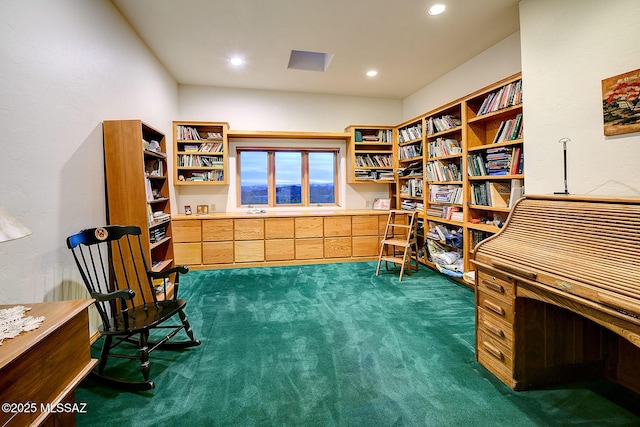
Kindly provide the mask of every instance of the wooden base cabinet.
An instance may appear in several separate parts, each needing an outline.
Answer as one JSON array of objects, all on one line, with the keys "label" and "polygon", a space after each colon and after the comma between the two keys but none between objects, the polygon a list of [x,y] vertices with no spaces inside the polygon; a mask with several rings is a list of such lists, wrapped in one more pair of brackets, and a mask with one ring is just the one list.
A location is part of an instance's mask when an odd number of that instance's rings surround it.
[{"label": "wooden base cabinet", "polygon": [[184,215],[174,216],[173,221],[175,258],[181,264],[186,264],[193,268],[212,268],[254,265],[279,265],[316,262],[325,260],[338,261],[377,259],[381,237],[385,229],[388,213],[384,211],[367,211],[345,211],[338,214],[332,213],[325,215],[284,214],[255,216],[224,214],[212,214],[197,217]]}]

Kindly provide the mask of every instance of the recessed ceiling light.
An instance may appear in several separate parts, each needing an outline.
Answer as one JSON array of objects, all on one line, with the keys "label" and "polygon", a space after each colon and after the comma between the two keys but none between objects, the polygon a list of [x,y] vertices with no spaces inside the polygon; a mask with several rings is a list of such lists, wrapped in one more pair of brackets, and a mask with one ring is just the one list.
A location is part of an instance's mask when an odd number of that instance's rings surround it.
[{"label": "recessed ceiling light", "polygon": [[428,10],[428,14],[431,15],[438,15],[444,12],[446,8],[446,6],[442,4],[433,4]]},{"label": "recessed ceiling light", "polygon": [[233,57],[230,59],[230,63],[235,66],[239,66],[243,64],[244,62],[244,60],[240,57]]},{"label": "recessed ceiling light", "polygon": [[375,70],[369,70],[371,71],[367,71],[366,75],[370,77],[372,77],[376,76],[378,72]]}]

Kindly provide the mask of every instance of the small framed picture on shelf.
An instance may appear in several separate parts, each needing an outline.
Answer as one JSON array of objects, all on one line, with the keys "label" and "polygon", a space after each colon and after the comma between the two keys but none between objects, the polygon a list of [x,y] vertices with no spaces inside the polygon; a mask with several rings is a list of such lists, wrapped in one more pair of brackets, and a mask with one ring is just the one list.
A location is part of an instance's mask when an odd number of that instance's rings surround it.
[{"label": "small framed picture on shelf", "polygon": [[191,215],[192,213],[191,206],[189,205],[185,205],[184,210],[186,215]]},{"label": "small framed picture on shelf", "polygon": [[391,199],[389,198],[376,198],[374,199],[373,208],[375,210],[390,210]]}]

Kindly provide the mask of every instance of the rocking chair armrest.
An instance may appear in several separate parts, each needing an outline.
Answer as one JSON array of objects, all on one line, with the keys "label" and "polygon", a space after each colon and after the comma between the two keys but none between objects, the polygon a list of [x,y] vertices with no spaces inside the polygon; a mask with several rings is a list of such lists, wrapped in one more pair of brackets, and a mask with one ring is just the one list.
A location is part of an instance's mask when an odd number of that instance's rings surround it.
[{"label": "rocking chair armrest", "polygon": [[127,289],[123,290],[120,290],[108,293],[101,293],[95,292],[91,293],[91,297],[99,301],[105,301],[114,300],[119,298],[128,300],[132,300],[135,296],[135,291],[131,289]]},{"label": "rocking chair armrest", "polygon": [[175,273],[186,274],[189,270],[188,266],[183,265],[179,265],[169,269],[160,271],[148,271],[149,276],[153,279],[164,278],[168,277],[170,275]]}]

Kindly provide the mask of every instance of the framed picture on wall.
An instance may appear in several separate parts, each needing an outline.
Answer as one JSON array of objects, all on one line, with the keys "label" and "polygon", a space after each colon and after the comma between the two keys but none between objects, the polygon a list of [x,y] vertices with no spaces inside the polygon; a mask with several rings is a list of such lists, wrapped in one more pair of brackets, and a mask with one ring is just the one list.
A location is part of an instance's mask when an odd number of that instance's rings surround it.
[{"label": "framed picture on wall", "polygon": [[636,132],[640,132],[640,69],[608,78],[602,81],[602,96],[604,123],[604,134],[608,136]]},{"label": "framed picture on wall", "polygon": [[374,199],[373,208],[375,210],[388,210],[390,209],[391,199],[389,198],[376,198]]}]

